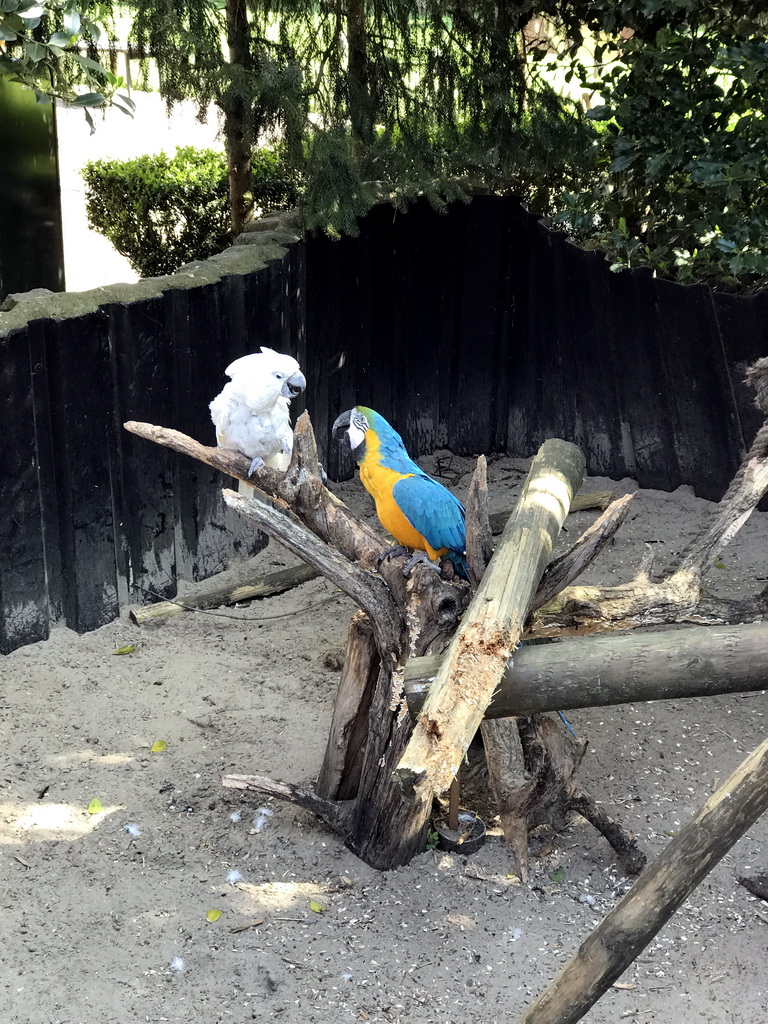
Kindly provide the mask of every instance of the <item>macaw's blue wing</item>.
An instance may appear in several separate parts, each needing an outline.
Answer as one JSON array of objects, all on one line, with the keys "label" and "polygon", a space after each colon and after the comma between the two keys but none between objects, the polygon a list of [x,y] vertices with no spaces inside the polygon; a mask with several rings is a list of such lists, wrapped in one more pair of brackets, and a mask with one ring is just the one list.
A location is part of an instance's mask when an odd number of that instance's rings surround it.
[{"label": "macaw's blue wing", "polygon": [[393,497],[397,505],[410,523],[426,540],[430,546],[436,550],[446,548],[454,552],[463,553],[466,548],[465,512],[461,502],[439,482],[422,473],[399,480],[393,487]]}]

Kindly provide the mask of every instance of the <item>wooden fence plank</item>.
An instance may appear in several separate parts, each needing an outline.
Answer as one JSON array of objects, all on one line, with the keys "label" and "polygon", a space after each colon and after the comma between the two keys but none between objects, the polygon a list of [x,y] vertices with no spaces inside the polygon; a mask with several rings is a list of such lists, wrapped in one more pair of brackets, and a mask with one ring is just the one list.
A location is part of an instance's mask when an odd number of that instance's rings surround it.
[{"label": "wooden fence plank", "polygon": [[763,422],[764,417],[755,405],[753,389],[747,386],[744,379],[747,368],[759,354],[768,355],[768,294],[744,296],[727,293],[710,292],[709,297],[728,374],[728,381],[735,405],[739,428],[739,445],[745,455]]},{"label": "wooden fence plank", "polygon": [[55,488],[61,544],[62,602],[66,624],[81,633],[111,621],[119,612],[112,482],[118,468],[114,413],[114,400],[107,317],[101,310],[73,319],[45,321],[54,459],[54,477],[41,485]]},{"label": "wooden fence plank", "polygon": [[584,250],[567,243],[563,249],[559,273],[567,287],[567,297],[571,318],[571,340],[577,390],[578,421],[580,436],[579,443],[586,456],[588,473],[613,477],[623,476],[626,471],[617,388],[617,369],[611,344],[605,297],[609,267],[602,253]]},{"label": "wooden fence plank", "polygon": [[719,500],[740,463],[737,454],[740,441],[735,405],[730,393],[728,367],[720,344],[716,321],[709,302],[709,290],[704,286],[684,286],[660,279],[655,282],[657,314],[657,332],[672,416],[673,438],[682,481],[693,483],[696,494],[710,500]]},{"label": "wooden fence plank", "polygon": [[173,483],[174,461],[172,454],[156,445],[150,451],[141,440],[122,430],[122,422],[133,419],[170,425],[174,418],[172,350],[167,337],[163,300],[158,297],[139,303],[116,304],[107,307],[115,389],[115,418],[120,466],[114,481],[116,520],[121,524],[116,537],[118,564],[118,587],[121,601],[145,602],[154,596],[168,598],[176,594],[176,557],[173,525],[174,509]]},{"label": "wooden fence plank", "polygon": [[673,444],[669,400],[656,330],[655,280],[649,270],[642,268],[634,272],[624,271],[611,273],[607,281],[608,328],[617,369],[617,386],[624,438],[623,447],[627,460],[626,474],[636,477],[640,486],[668,490],[676,488],[682,482]]},{"label": "wooden fence plank", "polygon": [[0,507],[0,653],[7,653],[23,643],[46,638],[50,624],[46,586],[46,571],[40,496],[39,468],[36,457],[36,431],[28,331],[20,330],[0,340],[0,394],[13,397],[0,403],[0,481],[2,485],[2,503]]},{"label": "wooden fence plank", "polygon": [[579,256],[566,241],[565,234],[547,228],[541,223],[534,242],[545,254],[545,274],[537,281],[534,296],[536,302],[535,315],[532,321],[532,341],[544,357],[546,370],[543,376],[540,401],[541,422],[547,425],[544,432],[546,437],[558,437],[576,444],[585,454],[588,446],[582,421],[581,409],[584,392],[591,384],[581,376],[577,356],[578,329],[573,319],[572,292],[566,277],[566,260],[568,256]]},{"label": "wooden fence plank", "polygon": [[510,298],[511,314],[508,341],[513,359],[508,390],[507,431],[507,450],[512,454],[524,456],[536,450],[543,439],[539,409],[541,384],[539,354],[535,346],[530,343],[532,306],[531,299],[531,279],[535,272],[536,255],[532,251],[532,237],[541,227],[518,200],[510,210],[511,222],[510,242],[507,256],[510,278]]},{"label": "wooden fence plank", "polygon": [[500,331],[506,294],[505,284],[507,271],[501,256],[506,253],[509,224],[503,208],[491,196],[477,196],[471,204],[455,211],[464,222],[462,276],[458,291],[460,298],[455,310],[455,329],[451,377],[451,401],[448,413],[448,447],[457,454],[470,455],[491,452],[495,446],[496,409],[498,382]]}]

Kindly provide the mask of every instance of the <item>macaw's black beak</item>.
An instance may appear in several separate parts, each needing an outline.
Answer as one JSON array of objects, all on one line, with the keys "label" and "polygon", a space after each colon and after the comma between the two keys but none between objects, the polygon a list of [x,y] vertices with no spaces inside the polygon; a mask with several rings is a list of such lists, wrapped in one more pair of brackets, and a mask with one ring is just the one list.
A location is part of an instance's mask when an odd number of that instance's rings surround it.
[{"label": "macaw's black beak", "polygon": [[338,416],[332,427],[332,435],[333,439],[351,448],[351,443],[349,435],[349,427],[353,410],[347,410]]}]

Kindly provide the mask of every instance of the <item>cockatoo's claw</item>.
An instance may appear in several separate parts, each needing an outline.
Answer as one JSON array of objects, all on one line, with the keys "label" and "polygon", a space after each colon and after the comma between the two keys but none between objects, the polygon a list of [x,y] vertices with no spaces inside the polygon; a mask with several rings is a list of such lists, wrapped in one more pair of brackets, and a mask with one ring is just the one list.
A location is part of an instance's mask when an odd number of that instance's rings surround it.
[{"label": "cockatoo's claw", "polygon": [[255,456],[252,460],[249,468],[248,475],[249,479],[253,475],[255,471],[262,468],[265,464],[264,459],[260,456]]},{"label": "cockatoo's claw", "polygon": [[403,569],[403,576],[409,576],[412,571],[417,564],[424,564],[439,573],[441,572],[441,567],[439,561],[432,561],[425,551],[416,551],[407,562]]},{"label": "cockatoo's claw", "polygon": [[407,555],[410,553],[410,549],[405,546],[397,544],[385,550],[378,560],[380,565],[384,561],[388,561],[395,557],[402,555]]}]

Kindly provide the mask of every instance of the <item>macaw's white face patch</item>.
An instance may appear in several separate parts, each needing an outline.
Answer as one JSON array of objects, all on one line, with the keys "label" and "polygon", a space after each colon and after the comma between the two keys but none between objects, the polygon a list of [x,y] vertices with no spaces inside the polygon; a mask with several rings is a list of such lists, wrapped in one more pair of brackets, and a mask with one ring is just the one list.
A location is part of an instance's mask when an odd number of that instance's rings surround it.
[{"label": "macaw's white face patch", "polygon": [[367,419],[364,414],[356,410],[351,417],[348,433],[350,446],[353,452],[364,443],[366,431],[370,428]]}]

